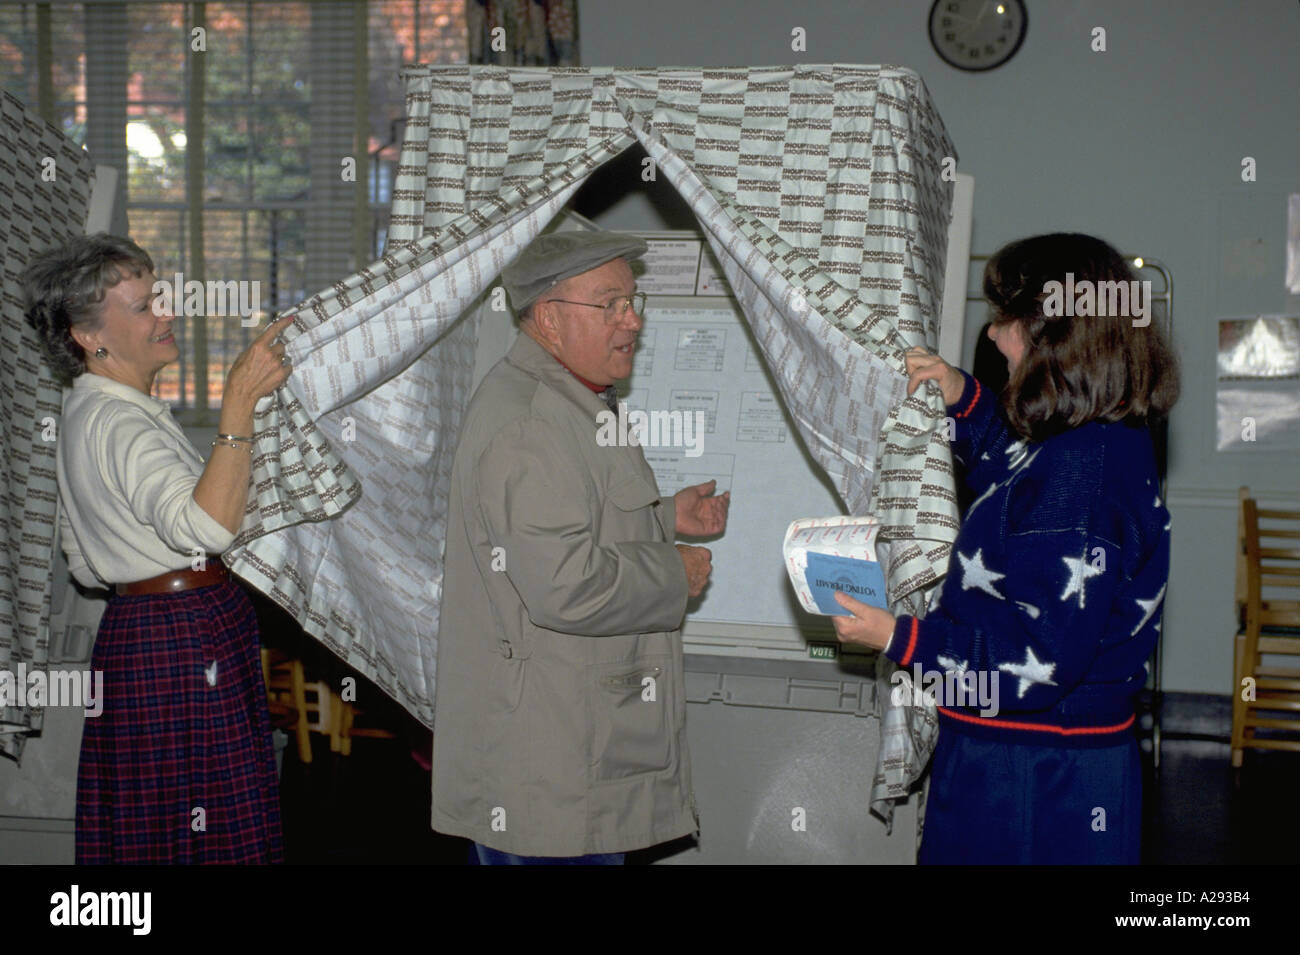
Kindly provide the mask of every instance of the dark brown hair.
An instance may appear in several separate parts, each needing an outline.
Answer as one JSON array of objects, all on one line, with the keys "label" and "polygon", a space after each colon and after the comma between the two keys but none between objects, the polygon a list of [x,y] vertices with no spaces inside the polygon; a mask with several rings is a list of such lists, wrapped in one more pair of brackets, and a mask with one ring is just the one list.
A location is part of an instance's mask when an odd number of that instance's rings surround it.
[{"label": "dark brown hair", "polygon": [[1129,282],[1137,279],[1127,260],[1105,241],[1084,234],[1056,233],[1023,239],[1006,245],[988,261],[984,274],[984,294],[997,313],[993,321],[1000,326],[1018,322],[1026,346],[1023,358],[1013,370],[1001,400],[1010,424],[1023,438],[1035,442],[1092,421],[1147,420],[1165,417],[1179,396],[1178,362],[1146,303],[1148,324],[1135,326],[1134,319],[1142,313],[1131,300],[1115,314],[1044,315],[1044,301],[1055,291],[1059,302],[1064,296],[1048,284],[1055,282],[1068,289],[1067,272],[1077,289],[1086,280],[1094,289],[1107,288],[1100,283]]}]

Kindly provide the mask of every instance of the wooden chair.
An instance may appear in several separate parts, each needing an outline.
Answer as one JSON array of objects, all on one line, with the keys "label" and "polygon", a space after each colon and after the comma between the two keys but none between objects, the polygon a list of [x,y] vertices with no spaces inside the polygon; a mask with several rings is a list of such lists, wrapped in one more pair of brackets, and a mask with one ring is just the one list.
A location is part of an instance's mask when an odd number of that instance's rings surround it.
[{"label": "wooden chair", "polygon": [[[1246,748],[1300,751],[1300,666],[1290,665],[1300,660],[1300,510],[1260,508],[1245,486],[1240,491],[1237,594],[1240,628],[1235,640],[1231,765],[1240,768]],[[1259,729],[1271,731],[1263,738],[1256,733]]]},{"label": "wooden chair", "polygon": [[285,704],[296,710],[298,718],[294,729],[301,763],[308,764],[312,762],[311,731],[329,735],[331,751],[339,752],[342,746],[338,726],[342,715],[340,706],[336,703],[337,697],[325,681],[307,681],[302,661],[265,648],[261,651],[263,674],[270,702]]},{"label": "wooden chair", "polygon": [[356,724],[356,718],[365,714],[364,710],[359,709],[352,703],[338,700],[339,711],[338,734],[340,742],[339,751],[344,756],[350,755],[352,738],[369,738],[396,739],[397,733],[381,727],[360,726]]},{"label": "wooden chair", "polygon": [[397,733],[378,726],[357,725],[357,717],[365,715],[365,711],[342,699],[339,693],[326,681],[310,681],[306,679],[303,662],[281,652],[265,649],[261,651],[263,675],[268,691],[268,701],[281,710],[294,709],[299,716],[293,730],[297,738],[300,759],[304,764],[312,762],[310,732],[317,732],[329,736],[331,752],[350,756],[353,738],[371,738],[396,739]]}]

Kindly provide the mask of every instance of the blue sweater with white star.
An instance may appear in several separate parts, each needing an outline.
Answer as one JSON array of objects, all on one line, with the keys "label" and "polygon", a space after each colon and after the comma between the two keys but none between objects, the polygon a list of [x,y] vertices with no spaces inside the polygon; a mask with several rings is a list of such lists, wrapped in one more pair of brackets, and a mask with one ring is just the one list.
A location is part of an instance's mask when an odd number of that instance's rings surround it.
[{"label": "blue sweater with white star", "polygon": [[[949,571],[924,619],[900,615],[885,655],[936,688],[943,729],[1011,742],[1072,746],[1118,745],[1134,723],[1134,698],[1146,680],[1145,663],[1154,649],[1169,568],[1169,514],[1161,502],[1153,446],[1146,428],[1127,422],[1092,422],[1036,443],[1025,443],[1008,425],[994,396],[967,374],[963,395],[948,411],[956,423],[953,455],[965,465],[971,490],[979,495],[969,509],[954,545]],[[996,715],[958,687],[973,687],[997,679]],[[940,685],[937,674],[964,675]]]}]

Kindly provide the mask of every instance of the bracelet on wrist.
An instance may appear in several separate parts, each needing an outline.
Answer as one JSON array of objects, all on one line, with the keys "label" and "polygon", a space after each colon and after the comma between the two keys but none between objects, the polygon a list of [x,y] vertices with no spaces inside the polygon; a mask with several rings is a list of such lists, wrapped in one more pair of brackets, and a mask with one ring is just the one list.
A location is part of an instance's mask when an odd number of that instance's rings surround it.
[{"label": "bracelet on wrist", "polygon": [[252,444],[254,439],[250,436],[243,436],[239,435],[218,433],[216,436],[218,440],[224,440],[238,442],[244,442]]},{"label": "bracelet on wrist", "polygon": [[251,444],[247,447],[237,441],[231,440],[215,440],[211,443],[213,448],[220,446],[230,447],[235,449],[244,450],[251,454],[252,450]]}]

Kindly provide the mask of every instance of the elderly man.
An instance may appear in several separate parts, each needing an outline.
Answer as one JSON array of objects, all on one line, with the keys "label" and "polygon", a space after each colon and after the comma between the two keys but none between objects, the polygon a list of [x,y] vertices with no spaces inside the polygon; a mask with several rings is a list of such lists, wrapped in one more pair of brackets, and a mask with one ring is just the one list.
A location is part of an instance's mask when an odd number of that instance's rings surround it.
[{"label": "elderly man", "polygon": [[434,829],[474,840],[470,861],[489,863],[551,862],[622,863],[624,853],[698,831],[684,724],[685,704],[680,628],[688,599],[702,593],[711,571],[709,549],[673,543],[675,534],[710,537],[724,531],[730,494],[715,496],[712,480],[662,500],[653,473],[638,446],[611,446],[596,439],[602,414],[617,405],[612,383],[631,374],[643,302],[627,260],[646,252],[642,239],[604,233],[565,232],[540,237],[501,276],[520,318],[520,335],[511,350],[483,379],[467,411],[453,467],[437,669],[432,820]]}]

